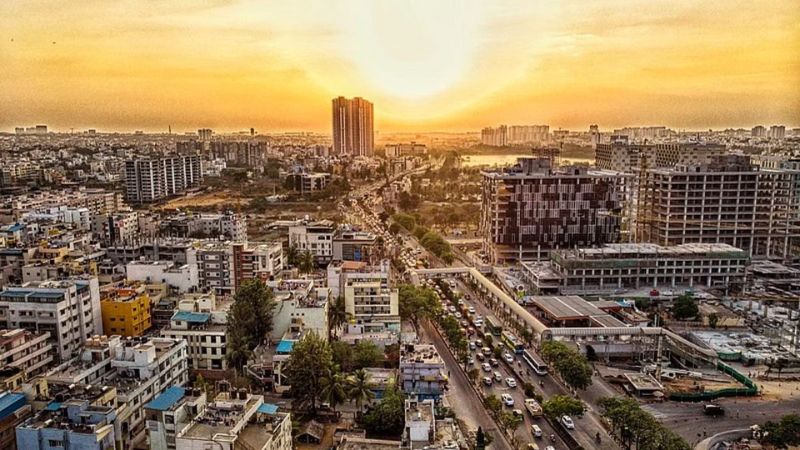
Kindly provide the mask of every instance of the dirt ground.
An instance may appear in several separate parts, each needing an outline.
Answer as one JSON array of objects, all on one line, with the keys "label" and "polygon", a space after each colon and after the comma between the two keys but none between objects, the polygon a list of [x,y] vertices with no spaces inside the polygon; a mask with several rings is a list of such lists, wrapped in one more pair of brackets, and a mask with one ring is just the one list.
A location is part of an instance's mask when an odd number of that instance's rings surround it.
[{"label": "dirt ground", "polygon": [[244,206],[251,200],[248,198],[244,198],[228,190],[219,191],[186,196],[173,199],[164,204],[160,209],[171,209],[191,207],[207,207],[225,204],[229,204],[231,208],[235,208],[237,204]]},{"label": "dirt ground", "polygon": [[665,383],[666,389],[671,392],[695,392],[712,391],[727,388],[738,388],[743,387],[742,385],[732,378],[727,379],[719,378],[714,380],[693,378],[689,377],[683,377]]}]

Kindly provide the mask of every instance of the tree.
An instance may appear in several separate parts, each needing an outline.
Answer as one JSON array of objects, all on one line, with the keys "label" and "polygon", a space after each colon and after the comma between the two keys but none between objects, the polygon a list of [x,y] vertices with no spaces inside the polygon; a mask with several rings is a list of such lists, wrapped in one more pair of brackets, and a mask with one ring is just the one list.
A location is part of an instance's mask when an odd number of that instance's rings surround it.
[{"label": "tree", "polygon": [[684,320],[698,317],[699,313],[699,309],[692,295],[688,293],[685,293],[676,298],[672,310],[673,317],[678,320]]},{"label": "tree", "polygon": [[364,424],[368,432],[385,435],[398,435],[404,430],[404,396],[397,386],[393,384],[386,391],[382,400],[364,416]]},{"label": "tree", "polygon": [[320,379],[321,390],[320,391],[320,400],[329,404],[334,412],[336,411],[336,406],[346,401],[348,397],[346,392],[347,384],[345,377],[336,365],[332,365],[328,367],[326,375]]},{"label": "tree", "polygon": [[288,247],[287,252],[287,263],[291,266],[297,266],[299,262],[299,252],[296,246],[293,244]]},{"label": "tree", "polygon": [[345,301],[344,297],[339,295],[330,307],[328,311],[329,333],[329,337],[338,336],[338,330],[342,325],[346,324],[349,317],[345,307]]},{"label": "tree", "polygon": [[226,357],[230,365],[240,371],[251,356],[253,351],[268,335],[272,329],[272,317],[275,304],[272,291],[259,279],[245,281],[238,289],[234,297],[234,301],[227,315],[226,342]]},{"label": "tree", "polygon": [[558,373],[567,385],[574,389],[585,389],[591,385],[593,371],[587,359],[576,350],[561,342],[555,341],[547,341],[542,344],[541,349],[541,356],[548,362],[552,364]]},{"label": "tree", "polygon": [[401,318],[409,320],[417,327],[421,319],[428,319],[436,317],[441,313],[441,305],[437,299],[434,291],[426,287],[418,287],[411,284],[401,284],[399,287],[399,306]]},{"label": "tree", "polygon": [[361,340],[354,346],[353,353],[353,361],[355,368],[360,369],[368,367],[375,367],[383,360],[383,354],[376,344],[370,341],[365,340]]},{"label": "tree", "polygon": [[397,213],[392,216],[392,220],[396,223],[410,232],[415,228],[416,224],[416,219],[411,215],[403,213]]},{"label": "tree", "polygon": [[493,394],[491,394],[484,398],[484,403],[488,411],[496,418],[502,410],[502,403],[498,397]]},{"label": "tree", "polygon": [[351,401],[355,401],[358,412],[361,413],[363,404],[368,401],[374,399],[375,395],[372,390],[371,375],[363,369],[358,369],[353,373],[349,379],[348,396]]},{"label": "tree", "polygon": [[311,252],[307,250],[300,255],[298,265],[299,270],[304,273],[310,273],[315,269],[316,265],[315,261],[314,256]]},{"label": "tree", "polygon": [[500,422],[505,429],[509,432],[512,438],[512,443],[516,443],[516,438],[515,433],[517,429],[524,421],[523,417],[512,413],[512,412],[505,411],[501,415]]},{"label": "tree", "polygon": [[332,358],[333,363],[341,368],[345,372],[351,372],[354,367],[354,351],[353,346],[348,343],[336,340],[330,341],[329,345],[331,350]]},{"label": "tree", "polygon": [[486,448],[486,440],[482,427],[479,426],[479,427],[476,434],[476,439],[475,450],[485,450]]},{"label": "tree", "polygon": [[467,371],[467,375],[470,380],[473,384],[477,383],[477,382],[480,377],[480,370],[477,368],[473,367]]},{"label": "tree", "polygon": [[778,448],[786,448],[790,446],[796,446],[800,445],[800,415],[794,414],[784,415],[778,422],[773,422],[769,421],[763,426],[763,430],[761,442],[772,445]]},{"label": "tree", "polygon": [[542,403],[542,410],[545,415],[552,420],[556,420],[564,415],[577,416],[582,416],[584,412],[584,406],[582,402],[575,398],[564,395],[554,395]]},{"label": "tree", "polygon": [[396,369],[399,365],[400,353],[400,348],[399,344],[395,343],[385,347],[384,352],[385,359],[389,366]]},{"label": "tree", "polygon": [[332,356],[329,344],[312,331],[295,344],[285,367],[288,382],[291,386],[291,394],[298,406],[307,410],[315,410],[322,386],[322,379],[327,376],[332,365]]},{"label": "tree", "polygon": [[630,448],[634,445],[637,450],[687,450],[691,448],[684,440],[658,422],[652,415],[641,409],[638,403],[634,399],[620,397],[601,398],[598,402],[602,415],[611,422],[613,432],[619,436],[625,447]]},{"label": "tree", "polygon": [[710,328],[715,329],[716,329],[719,319],[718,315],[716,313],[712,313],[708,315],[708,323]]}]

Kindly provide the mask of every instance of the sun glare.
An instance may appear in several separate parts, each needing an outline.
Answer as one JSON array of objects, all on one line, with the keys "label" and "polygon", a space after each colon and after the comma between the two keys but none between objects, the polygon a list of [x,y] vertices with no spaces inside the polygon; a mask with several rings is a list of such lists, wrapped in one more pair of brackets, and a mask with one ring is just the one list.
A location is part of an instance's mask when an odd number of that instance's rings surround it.
[{"label": "sun glare", "polygon": [[343,28],[347,55],[360,73],[376,88],[389,95],[407,99],[416,99],[435,95],[452,87],[467,76],[476,63],[481,27],[481,6],[473,1],[455,2],[409,2],[391,1],[363,3],[352,9],[347,26]]}]

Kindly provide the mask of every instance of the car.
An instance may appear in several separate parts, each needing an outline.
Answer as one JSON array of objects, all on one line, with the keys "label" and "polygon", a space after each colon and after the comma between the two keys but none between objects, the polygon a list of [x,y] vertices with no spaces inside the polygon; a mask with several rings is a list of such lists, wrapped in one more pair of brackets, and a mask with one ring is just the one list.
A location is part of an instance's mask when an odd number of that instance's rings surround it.
[{"label": "car", "polygon": [[721,406],[714,404],[708,404],[704,406],[704,411],[703,409],[704,414],[711,416],[723,416],[725,412],[723,408]]},{"label": "car", "polygon": [[452,306],[452,305],[448,307],[448,311],[455,313],[456,311],[456,310],[455,306]]},{"label": "car", "polygon": [[491,366],[487,363],[483,363],[481,367],[484,372],[490,372],[492,371]]},{"label": "car", "polygon": [[523,412],[519,409],[513,409],[512,412],[513,415],[518,417],[522,417],[523,416]]},{"label": "car", "polygon": [[507,363],[512,364],[513,364],[514,360],[514,356],[509,353],[505,353],[503,356],[504,359]]},{"label": "car", "polygon": [[483,347],[481,350],[482,353],[486,356],[488,356],[492,354],[492,350],[488,347]]},{"label": "car", "polygon": [[476,347],[475,342],[469,342],[469,349],[472,350],[476,350],[477,346]]},{"label": "car", "polygon": [[555,447],[551,446],[548,446],[544,449],[547,450],[555,450]]},{"label": "car", "polygon": [[573,421],[571,417],[567,415],[565,415],[561,417],[561,422],[566,428],[571,430],[575,429],[575,426]]},{"label": "car", "polygon": [[532,425],[531,426],[531,431],[534,437],[541,438],[543,434],[541,429],[538,425],[534,424]]},{"label": "car", "polygon": [[491,377],[490,377],[486,376],[488,377],[483,377],[483,383],[487,386],[491,386],[493,382]]},{"label": "car", "polygon": [[455,315],[457,319],[461,319],[462,318],[462,314],[460,312],[456,312]]},{"label": "car", "polygon": [[497,371],[494,371],[493,375],[496,381],[501,382],[503,381],[503,378],[501,373]]},{"label": "car", "polygon": [[499,366],[499,364],[498,360],[494,358],[490,358],[490,360],[489,361],[492,366],[495,367]]},{"label": "car", "polygon": [[483,361],[485,360],[485,356],[481,353],[476,353],[476,357],[479,361]]},{"label": "car", "polygon": [[501,399],[504,405],[510,407],[514,406],[514,401],[513,397],[509,394],[508,393],[504,393],[503,395],[502,393]]},{"label": "car", "polygon": [[509,377],[505,379],[507,386],[511,388],[515,388],[517,385],[516,381],[513,377]]},{"label": "car", "polygon": [[468,358],[468,364],[472,365],[473,363],[474,365],[475,359],[471,356],[469,357]]},{"label": "car", "polygon": [[470,306],[468,309],[469,313],[471,314],[475,314],[476,310],[473,306]]}]

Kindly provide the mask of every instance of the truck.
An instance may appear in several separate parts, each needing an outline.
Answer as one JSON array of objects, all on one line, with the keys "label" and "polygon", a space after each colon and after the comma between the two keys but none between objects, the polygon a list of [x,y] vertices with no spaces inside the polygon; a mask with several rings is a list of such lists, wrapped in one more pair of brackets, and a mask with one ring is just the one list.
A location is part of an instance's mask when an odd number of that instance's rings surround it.
[{"label": "truck", "polygon": [[540,405],[535,399],[531,398],[525,398],[524,403],[525,409],[529,412],[531,416],[535,418],[543,415],[543,411]]}]

